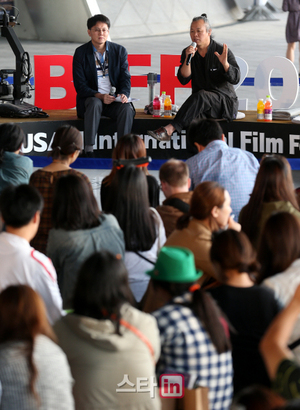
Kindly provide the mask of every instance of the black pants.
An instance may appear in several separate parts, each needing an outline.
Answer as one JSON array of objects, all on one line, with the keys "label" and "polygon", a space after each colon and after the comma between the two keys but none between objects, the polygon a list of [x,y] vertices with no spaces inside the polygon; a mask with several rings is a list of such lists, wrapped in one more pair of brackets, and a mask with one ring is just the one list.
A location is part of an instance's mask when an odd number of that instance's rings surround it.
[{"label": "black pants", "polygon": [[211,91],[201,90],[197,92],[192,94],[184,103],[179,110],[174,119],[171,123],[179,134],[183,129],[187,129],[192,121],[197,118],[197,119],[212,118],[222,118],[222,114],[224,111],[224,105],[225,101],[223,96],[215,92]]},{"label": "black pants", "polygon": [[101,116],[105,116],[117,121],[117,135],[118,139],[123,136],[131,132],[133,121],[135,115],[135,111],[131,103],[124,103],[114,102],[110,104],[104,104],[99,98],[93,97],[88,97],[85,102],[84,125],[84,145],[95,145],[95,138],[97,134],[98,130],[100,124]]}]

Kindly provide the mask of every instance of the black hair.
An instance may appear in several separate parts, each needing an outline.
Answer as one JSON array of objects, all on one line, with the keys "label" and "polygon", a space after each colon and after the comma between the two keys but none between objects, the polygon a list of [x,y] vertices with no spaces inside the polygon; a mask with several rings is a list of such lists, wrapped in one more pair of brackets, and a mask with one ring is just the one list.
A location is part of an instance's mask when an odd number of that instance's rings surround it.
[{"label": "black hair", "polygon": [[120,226],[124,233],[125,245],[126,250],[131,251],[145,251],[151,249],[156,239],[156,227],[155,216],[149,206],[148,187],[145,173],[140,169],[131,164],[124,167],[117,171],[112,182],[110,196],[109,196],[107,209],[117,218]]},{"label": "black hair", "polygon": [[110,22],[109,18],[102,14],[98,14],[91,17],[87,20],[87,27],[89,30],[97,24],[97,22],[101,22],[107,24],[109,30],[110,28]]},{"label": "black hair", "polygon": [[39,191],[34,186],[23,184],[18,186],[9,186],[3,190],[0,196],[0,210],[5,224],[14,228],[19,228],[27,225],[32,219],[37,211],[42,211],[43,205],[43,199]]},{"label": "black hair", "polygon": [[[210,294],[205,292],[200,288],[193,291],[191,303],[187,305],[193,312],[196,317],[201,321],[209,335],[218,353],[220,354],[230,350],[231,346],[230,340],[224,329],[223,322],[227,320]],[[169,293],[172,298],[183,295],[184,293],[188,292],[192,284],[191,282],[187,283],[179,283],[163,281],[159,281],[152,278],[154,290],[160,287]]]},{"label": "black hair", "polygon": [[223,283],[227,283],[226,271],[233,269],[240,273],[246,272],[253,281],[256,279],[260,266],[256,258],[256,253],[251,244],[246,234],[245,233],[236,231],[231,229],[214,232],[212,236],[212,245],[210,251],[210,259],[216,269],[215,270],[219,280]]},{"label": "black hair", "polygon": [[261,264],[259,282],[278,273],[284,272],[296,259],[300,258],[300,221],[297,217],[287,212],[278,212],[270,216],[264,225],[258,250],[258,259]]},{"label": "black hair", "polygon": [[25,140],[25,135],[23,131],[17,124],[10,123],[0,124],[0,165],[3,161],[3,156],[5,151],[12,152],[18,151]]},{"label": "black hair", "polygon": [[76,151],[81,151],[82,147],[82,137],[79,130],[75,127],[70,125],[63,125],[56,130],[54,138],[51,146],[52,152],[51,150],[50,155],[55,159],[59,159],[63,160],[66,159]]},{"label": "black hair", "polygon": [[188,137],[190,144],[194,145],[195,142],[205,147],[211,142],[215,140],[222,140],[223,131],[220,125],[216,120],[212,119],[197,119],[193,120],[188,130]]},{"label": "black hair", "polygon": [[101,225],[99,218],[101,213],[94,195],[86,181],[78,175],[73,174],[69,174],[58,179],[55,185],[52,210],[52,222],[55,229],[73,230],[88,229]]},{"label": "black hair", "polygon": [[116,257],[112,253],[103,250],[95,253],[84,262],[79,272],[73,299],[74,314],[90,317],[98,320],[105,319],[112,320],[116,325],[116,333],[120,334],[119,328],[121,315],[120,311],[123,304],[128,303],[133,304],[134,300],[128,281],[128,273],[120,255]]}]

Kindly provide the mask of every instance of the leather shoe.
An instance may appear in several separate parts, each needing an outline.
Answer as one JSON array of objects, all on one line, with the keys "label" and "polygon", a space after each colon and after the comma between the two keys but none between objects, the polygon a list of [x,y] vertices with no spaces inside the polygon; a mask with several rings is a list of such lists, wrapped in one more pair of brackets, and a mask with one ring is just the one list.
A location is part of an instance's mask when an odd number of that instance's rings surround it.
[{"label": "leather shoe", "polygon": [[159,141],[169,141],[171,138],[170,134],[169,136],[165,127],[160,127],[160,128],[154,131],[149,130],[147,131],[148,135],[149,135],[154,138],[158,140]]}]

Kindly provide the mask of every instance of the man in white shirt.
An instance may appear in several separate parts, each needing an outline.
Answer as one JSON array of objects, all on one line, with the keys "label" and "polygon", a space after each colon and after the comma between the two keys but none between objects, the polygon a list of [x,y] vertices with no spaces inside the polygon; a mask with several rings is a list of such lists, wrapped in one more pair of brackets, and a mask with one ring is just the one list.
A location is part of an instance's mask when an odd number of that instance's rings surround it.
[{"label": "man in white shirt", "polygon": [[48,319],[52,325],[62,315],[62,301],[57,282],[56,272],[50,259],[30,246],[30,242],[34,237],[38,229],[40,220],[40,216],[43,206],[43,200],[39,192],[33,186],[27,185],[20,185],[18,186],[10,186],[3,191],[0,197],[0,208],[2,219],[5,225],[5,232],[0,232],[0,291],[11,285],[22,284],[27,284],[40,294],[43,299],[46,306]]}]

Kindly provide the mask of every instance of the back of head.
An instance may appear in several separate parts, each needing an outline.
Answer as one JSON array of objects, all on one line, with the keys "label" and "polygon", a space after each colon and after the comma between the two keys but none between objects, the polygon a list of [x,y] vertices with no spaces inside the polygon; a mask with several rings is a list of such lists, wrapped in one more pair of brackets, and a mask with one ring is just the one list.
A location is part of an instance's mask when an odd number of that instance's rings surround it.
[{"label": "back of head", "polygon": [[280,212],[270,216],[265,225],[262,234],[258,251],[258,259],[261,264],[260,276],[259,280],[262,281],[266,278],[285,271],[296,259],[300,258],[300,222],[298,218],[291,214],[286,212]]},{"label": "back of head", "polygon": [[79,272],[78,278],[74,293],[73,304],[75,314],[94,318],[99,320],[106,319],[120,318],[120,310],[122,305],[127,302],[130,303],[133,301],[132,294],[128,282],[128,274],[120,255],[115,256],[107,251],[102,251],[94,254],[87,259],[82,266]]},{"label": "back of head", "polygon": [[52,150],[50,154],[54,159],[65,159],[77,151],[81,151],[83,142],[82,137],[78,129],[69,125],[65,125],[58,128],[56,132],[51,146]]},{"label": "back of head", "polygon": [[229,229],[224,231],[218,232],[213,235],[213,240],[210,252],[210,257],[212,262],[216,268],[217,273],[221,282],[226,282],[226,270],[235,270],[240,273],[247,272],[245,273],[252,274],[257,273],[259,266],[256,260],[256,253],[246,235],[242,232],[239,232]]},{"label": "back of head", "polygon": [[[144,142],[138,135],[129,133],[125,135],[119,139],[113,151],[112,156],[112,160],[121,159],[135,159],[147,156],[145,145]],[[117,166],[113,165],[111,172],[105,179],[104,184],[106,185],[110,185],[117,171]],[[147,172],[147,167],[142,167],[140,168]]]},{"label": "back of head", "polygon": [[102,14],[97,14],[91,17],[87,20],[87,27],[89,30],[93,27],[99,22],[107,24],[109,30],[110,28],[110,22],[109,18]]},{"label": "back of head", "polygon": [[210,119],[195,119],[191,124],[188,130],[188,139],[191,144],[197,143],[205,147],[211,142],[215,140],[222,140],[223,131],[220,125],[216,120]]},{"label": "back of head", "polygon": [[169,184],[170,186],[175,187],[181,187],[187,184],[189,176],[189,171],[188,167],[186,163],[180,160],[174,159],[170,159],[163,164],[160,168],[159,172],[159,176],[160,180],[165,182]]},{"label": "back of head", "polygon": [[144,142],[138,135],[132,134],[127,134],[120,138],[117,143],[116,147],[114,149],[112,156],[113,159],[134,159],[144,157],[146,156],[146,150]]},{"label": "back of head", "polygon": [[16,124],[10,123],[0,124],[0,164],[3,160],[3,155],[5,151],[10,152],[14,152],[20,149],[21,145],[25,140],[25,136],[23,130]]},{"label": "back of head", "polygon": [[126,250],[140,251],[145,250],[149,250],[152,246],[156,238],[156,234],[155,223],[152,217],[152,213],[149,206],[148,187],[146,177],[142,170],[132,165],[128,165],[117,171],[111,185],[110,203],[108,204],[108,208],[112,214],[116,217],[124,234]]},{"label": "back of head", "polygon": [[30,185],[22,184],[24,185],[14,186],[11,185],[3,190],[0,196],[0,209],[2,217],[6,225],[15,228],[20,228],[28,224],[33,218],[37,211],[42,211],[43,205],[43,198],[37,189]]},{"label": "back of head", "polygon": [[225,200],[225,190],[219,183],[212,181],[205,181],[196,186],[193,192],[190,204],[190,210],[188,214],[184,215],[178,219],[177,226],[178,229],[182,229],[186,227],[190,218],[192,217],[199,220],[204,220],[208,218],[212,232],[216,228],[211,212],[214,207],[222,208]]},{"label": "back of head", "polygon": [[54,228],[59,229],[71,230],[88,229],[99,225],[99,220],[100,212],[94,195],[86,181],[76,174],[69,174],[58,179],[55,185],[52,210],[52,220]]},{"label": "back of head", "polygon": [[288,201],[293,205],[295,209],[299,209],[294,190],[291,168],[287,160],[281,155],[274,154],[272,155],[267,155],[262,159],[253,190],[249,202],[242,212],[241,219],[242,227],[250,239],[252,241],[256,234],[257,228],[257,224],[261,216],[262,208],[264,203],[276,201]]},{"label": "back of head", "polygon": [[16,285],[5,288],[0,294],[0,342],[12,341],[16,340],[33,341],[38,334],[43,334],[53,339],[54,337],[47,319],[45,306],[43,301],[39,295],[33,289],[26,285]]}]

